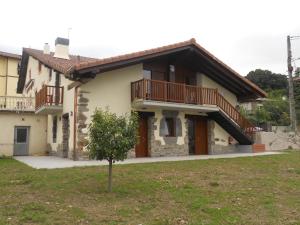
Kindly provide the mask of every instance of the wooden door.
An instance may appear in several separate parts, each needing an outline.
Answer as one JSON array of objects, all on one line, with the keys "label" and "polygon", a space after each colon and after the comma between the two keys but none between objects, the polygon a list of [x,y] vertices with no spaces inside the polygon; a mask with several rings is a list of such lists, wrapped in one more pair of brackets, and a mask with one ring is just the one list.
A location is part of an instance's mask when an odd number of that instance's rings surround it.
[{"label": "wooden door", "polygon": [[136,157],[147,157],[148,155],[148,118],[147,116],[140,115],[139,118],[139,141],[136,145],[135,149]]},{"label": "wooden door", "polygon": [[208,137],[207,124],[207,120],[204,118],[196,118],[195,121],[195,154],[198,155],[204,155],[208,154]]}]

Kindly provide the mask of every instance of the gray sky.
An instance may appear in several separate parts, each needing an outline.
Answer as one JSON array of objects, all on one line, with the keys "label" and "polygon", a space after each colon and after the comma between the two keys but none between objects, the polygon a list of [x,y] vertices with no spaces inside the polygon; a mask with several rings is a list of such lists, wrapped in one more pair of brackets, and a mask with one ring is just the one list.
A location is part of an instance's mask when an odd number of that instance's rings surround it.
[{"label": "gray sky", "polygon": [[[96,57],[106,57],[136,51],[187,40],[193,37],[196,38],[197,42],[235,70],[243,75],[256,68],[268,69],[278,73],[286,73],[286,38],[287,34],[300,35],[300,0],[269,1],[265,0],[236,1],[232,0],[201,0],[195,1],[183,0],[179,1],[157,0],[146,1],[138,0],[120,0],[98,1],[86,0],[82,1],[52,0],[29,0],[23,1],[10,0],[2,2],[0,17],[1,24],[0,39],[0,50],[21,53],[21,47],[29,47],[42,49],[44,43],[48,41],[53,51],[55,38],[59,36],[68,37],[68,28],[73,28],[70,32],[70,53]],[[300,57],[300,39],[292,42],[294,58]]]}]

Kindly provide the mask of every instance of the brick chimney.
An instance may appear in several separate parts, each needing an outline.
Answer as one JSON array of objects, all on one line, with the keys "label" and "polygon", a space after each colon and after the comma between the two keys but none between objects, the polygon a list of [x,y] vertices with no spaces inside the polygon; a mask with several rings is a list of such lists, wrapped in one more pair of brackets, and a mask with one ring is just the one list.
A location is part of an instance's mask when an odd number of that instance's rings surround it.
[{"label": "brick chimney", "polygon": [[57,37],[57,39],[55,41],[55,50],[54,57],[59,58],[65,59],[69,59],[69,39]]}]

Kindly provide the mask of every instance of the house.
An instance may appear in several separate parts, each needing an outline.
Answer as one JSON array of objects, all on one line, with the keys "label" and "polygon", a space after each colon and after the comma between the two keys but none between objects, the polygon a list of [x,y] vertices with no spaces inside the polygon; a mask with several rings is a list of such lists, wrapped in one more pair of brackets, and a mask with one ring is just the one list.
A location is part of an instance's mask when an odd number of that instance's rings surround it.
[{"label": "house", "polygon": [[242,116],[237,109],[239,102],[267,96],[265,92],[230,68],[198,44],[194,39],[166,46],[114,57],[102,59],[98,59],[69,55],[69,39],[57,38],[55,42],[55,51],[51,52],[48,44],[41,50],[23,48],[17,91],[21,94],[35,96],[35,114],[47,116],[47,150],[50,154],[77,159],[85,157],[89,124],[95,108],[106,108],[119,115],[136,110],[139,114],[139,144],[129,152],[129,157],[176,156],[194,154],[216,154],[252,150],[253,141],[252,137],[253,125]]},{"label": "house", "polygon": [[268,100],[265,98],[258,98],[256,99],[251,101],[241,102],[240,105],[246,112],[250,114],[254,114],[256,110],[262,107],[264,102]]},{"label": "house", "polygon": [[[18,64],[21,58],[20,55],[0,51],[0,122],[1,126],[0,137],[0,155],[21,155],[28,154],[30,148],[30,154],[43,154],[46,146],[46,118],[41,116],[35,115],[34,102],[34,96],[30,96],[26,97],[17,93],[17,85],[19,76],[18,73]],[[39,139],[35,139],[34,136],[39,136]]]}]

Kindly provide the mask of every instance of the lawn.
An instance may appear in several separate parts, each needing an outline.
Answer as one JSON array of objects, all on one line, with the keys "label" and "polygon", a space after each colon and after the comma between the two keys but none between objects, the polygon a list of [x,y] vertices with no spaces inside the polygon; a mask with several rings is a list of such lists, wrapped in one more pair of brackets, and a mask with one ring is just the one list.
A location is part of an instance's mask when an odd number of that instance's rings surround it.
[{"label": "lawn", "polygon": [[107,166],[46,170],[37,170],[29,167],[12,159],[0,159],[0,224],[56,224],[60,225],[69,224],[104,224],[108,225],[119,224],[143,225],[212,224],[300,224],[300,151],[295,151],[281,155],[252,157],[246,158],[204,160],[126,165],[116,165],[113,169],[113,193],[106,193],[107,177]]}]

